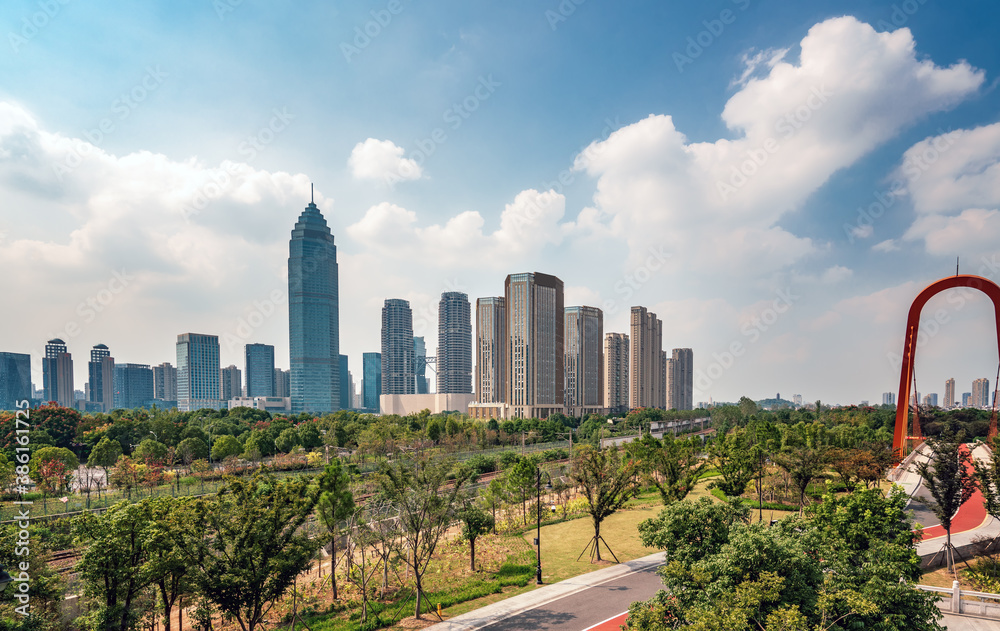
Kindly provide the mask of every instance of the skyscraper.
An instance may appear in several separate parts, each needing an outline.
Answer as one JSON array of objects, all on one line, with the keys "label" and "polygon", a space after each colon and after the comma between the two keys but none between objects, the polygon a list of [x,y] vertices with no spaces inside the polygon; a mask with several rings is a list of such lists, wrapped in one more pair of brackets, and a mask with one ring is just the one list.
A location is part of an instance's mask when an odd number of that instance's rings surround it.
[{"label": "skyscraper", "polygon": [[972,393],[962,393],[962,407],[970,407],[971,405]]},{"label": "skyscraper", "polygon": [[176,347],[177,371],[178,411],[193,411],[204,408],[220,409],[220,349],[218,336],[191,333],[179,334]]},{"label": "skyscraper", "polygon": [[955,407],[956,403],[955,394],[955,387],[956,383],[954,378],[949,378],[945,383],[945,390],[944,399],[942,407],[948,409]]},{"label": "skyscraper", "polygon": [[555,276],[539,273],[521,273],[508,275],[505,281],[505,297],[508,342],[506,346],[507,390],[506,400],[513,418],[545,418],[554,412],[564,413],[564,311],[563,282]]},{"label": "skyscraper", "polygon": [[668,399],[666,407],[670,409],[683,410],[693,410],[693,351],[689,348],[674,348],[672,352],[672,357],[669,361],[670,370],[668,374]]},{"label": "skyscraper", "polygon": [[368,352],[363,353],[363,369],[362,392],[363,407],[366,411],[377,414],[380,410],[380,397],[382,393],[382,362],[380,353]]},{"label": "skyscraper", "polygon": [[177,402],[177,370],[173,365],[168,362],[164,362],[159,365],[153,367],[154,395],[154,399],[171,402]]},{"label": "skyscraper", "polygon": [[89,402],[100,404],[100,409],[105,412],[109,412],[114,406],[114,360],[111,356],[109,348],[104,344],[97,344],[91,350],[88,368]]},{"label": "skyscraper", "polygon": [[270,345],[256,343],[245,345],[245,369],[246,397],[275,397],[275,377],[274,346]]},{"label": "skyscraper", "polygon": [[665,380],[663,373],[665,366],[665,359],[662,349],[662,322],[652,313],[647,312],[646,308],[634,305],[631,309],[630,387],[629,404],[631,408],[650,407],[664,407],[666,402],[662,387]]},{"label": "skyscraper", "polygon": [[604,350],[605,372],[604,381],[605,385],[604,404],[610,414],[620,414],[628,411],[629,403],[629,335],[621,333],[606,333]]},{"label": "skyscraper", "polygon": [[477,299],[476,308],[476,349],[477,357],[475,365],[475,384],[476,402],[481,403],[498,403],[506,401],[506,345],[507,341],[505,297],[487,297]]},{"label": "skyscraper", "polygon": [[436,365],[437,381],[436,392],[448,394],[472,394],[472,338],[471,307],[467,294],[459,292],[443,292],[439,303],[438,322],[438,341]]},{"label": "skyscraper", "polygon": [[972,386],[971,401],[971,406],[977,408],[985,408],[990,406],[989,381],[987,378],[974,379]]},{"label": "skyscraper", "polygon": [[333,235],[320,211],[312,200],[301,214],[291,234],[288,260],[290,356],[291,365],[290,384],[293,413],[310,412],[322,413],[339,409],[340,398],[339,341],[339,299],[337,254]]},{"label": "skyscraper", "polygon": [[882,401],[883,405],[895,405],[896,393],[892,392],[885,392],[882,396]]},{"label": "skyscraper", "polygon": [[220,370],[220,398],[223,402],[227,402],[231,399],[242,396],[242,385],[241,372],[234,364]]},{"label": "skyscraper", "polygon": [[429,390],[426,375],[427,360],[425,339],[421,336],[414,336],[414,366],[416,382],[416,394],[428,394]]},{"label": "skyscraper", "polygon": [[114,365],[114,386],[113,409],[128,409],[141,408],[150,400],[154,398],[153,370],[147,365],[126,363]]},{"label": "skyscraper", "polygon": [[290,370],[283,370],[279,368],[274,368],[274,396],[286,398],[290,397]]},{"label": "skyscraper", "polygon": [[350,381],[350,377],[348,360],[348,356],[341,354],[339,357],[339,384],[340,390],[339,403],[339,407],[346,410],[351,408],[351,397],[352,387]]},{"label": "skyscraper", "polygon": [[408,301],[400,299],[386,299],[382,312],[381,343],[381,394],[415,394],[415,382],[413,348],[412,312]]},{"label": "skyscraper", "polygon": [[566,407],[571,410],[573,416],[579,416],[595,410],[586,410],[586,408],[602,408],[604,396],[604,374],[603,370],[604,358],[603,312],[598,308],[586,306],[572,306],[564,308],[564,360],[565,364],[564,377],[565,382],[564,399]]},{"label": "skyscraper", "polygon": [[43,359],[43,379],[44,397],[46,401],[54,401],[65,407],[74,407],[75,399],[73,380],[73,367],[72,358],[64,341],[57,338],[48,342],[45,347],[45,355]]},{"label": "skyscraper", "polygon": [[25,405],[19,403],[23,401],[28,401],[30,406],[32,395],[30,364],[30,355],[17,353],[0,352],[0,410],[9,410],[24,409]]}]

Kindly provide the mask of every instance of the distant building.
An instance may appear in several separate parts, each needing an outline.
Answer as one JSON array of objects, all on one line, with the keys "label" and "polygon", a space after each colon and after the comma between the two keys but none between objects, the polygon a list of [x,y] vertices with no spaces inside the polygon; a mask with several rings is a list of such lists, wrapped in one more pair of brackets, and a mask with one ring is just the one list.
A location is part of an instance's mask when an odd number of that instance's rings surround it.
[{"label": "distant building", "polygon": [[792,398],[793,405],[797,407],[801,407],[803,404],[803,396],[800,394],[794,394]]},{"label": "distant building", "polygon": [[627,334],[621,333],[606,333],[604,343],[604,358],[605,363],[604,378],[604,406],[610,414],[618,414],[627,413],[629,406],[629,338]]},{"label": "distant building", "polygon": [[380,399],[381,414],[391,414],[403,416],[417,414],[425,409],[429,409],[432,414],[438,414],[449,411],[456,411],[464,413],[474,401],[474,395],[466,393],[434,393],[428,394],[382,395]]},{"label": "distant building", "polygon": [[219,409],[222,403],[220,399],[220,349],[218,336],[192,333],[179,334],[176,347],[177,371],[178,411],[194,411],[204,408]]},{"label": "distant building", "polygon": [[505,297],[485,297],[476,300],[476,332],[475,393],[477,403],[500,403],[506,400],[506,347],[507,343]]},{"label": "distant building", "polygon": [[386,299],[382,311],[381,344],[381,364],[382,394],[415,394],[415,388],[413,331],[412,326],[412,311],[408,301],[400,299]]},{"label": "distant building", "polygon": [[341,354],[339,357],[339,369],[340,373],[339,378],[340,395],[339,400],[339,407],[344,410],[352,408],[351,399],[352,386],[350,382],[350,375],[347,355]]},{"label": "distant building", "polygon": [[665,359],[662,349],[662,323],[653,313],[649,313],[644,307],[635,306],[631,308],[630,335],[630,408],[648,407],[655,408],[663,408],[667,400],[663,388],[665,377],[662,373],[665,368]]},{"label": "distant building", "polygon": [[971,405],[972,394],[968,392],[962,394],[962,407],[970,407]]},{"label": "distant building", "polygon": [[177,402],[177,370],[173,365],[168,362],[164,362],[159,365],[153,367],[154,393],[154,399],[167,402]]},{"label": "distant building", "polygon": [[146,402],[154,398],[153,372],[149,365],[141,364],[126,363],[114,365],[114,384],[113,409],[132,409],[145,407]]},{"label": "distant building", "polygon": [[111,356],[109,348],[104,344],[97,344],[92,348],[88,365],[88,377],[87,400],[95,404],[93,407],[103,412],[108,412],[113,408],[114,388],[114,360]]},{"label": "distant building", "polygon": [[693,410],[693,351],[689,348],[674,348],[672,352],[672,357],[669,363],[670,369],[668,377],[668,398],[666,406],[668,409],[685,410]]},{"label": "distant building", "polygon": [[893,392],[885,392],[882,396],[882,405],[895,405],[896,401],[896,394]]},{"label": "distant building", "polygon": [[44,398],[46,402],[53,401],[65,407],[74,407],[75,399],[73,379],[74,379],[72,358],[64,341],[57,338],[48,342],[45,347],[45,355],[43,359],[43,376]]},{"label": "distant building", "polygon": [[420,336],[413,337],[414,345],[414,368],[416,383],[415,388],[417,394],[427,394],[429,390],[429,386],[426,375],[427,363],[426,345],[424,337]]},{"label": "distant building", "polygon": [[30,403],[32,396],[30,355],[18,353],[0,352],[0,410],[8,410],[25,409],[25,404],[18,404],[25,400]]},{"label": "distant building", "polygon": [[931,393],[926,395],[923,399],[923,405],[928,406],[936,407],[938,404],[938,397],[937,393]]},{"label": "distant building", "polygon": [[229,365],[228,367],[220,369],[220,399],[224,402],[242,396],[242,384],[241,371],[234,365]]},{"label": "distant building", "polygon": [[956,383],[954,378],[949,378],[945,383],[945,389],[944,400],[942,406],[943,408],[948,409],[955,407],[956,403],[955,394]]},{"label": "distant building", "polygon": [[338,410],[340,401],[339,368],[339,297],[337,252],[332,233],[319,209],[312,201],[301,214],[292,231],[289,244],[288,279],[290,354],[290,386],[293,412],[325,413]]},{"label": "distant building", "polygon": [[277,396],[275,392],[275,376],[274,345],[255,343],[245,345],[245,394],[247,398]]},{"label": "distant building", "polygon": [[459,292],[443,292],[439,303],[438,318],[438,344],[436,356],[437,393],[450,394],[472,394],[472,336],[471,307],[467,294]]},{"label": "distant building", "polygon": [[290,397],[236,397],[227,401],[229,410],[239,407],[245,407],[272,412],[277,412],[284,413],[291,412],[291,401]]},{"label": "distant building", "polygon": [[362,391],[363,407],[367,412],[376,413],[380,413],[380,399],[382,392],[382,361],[380,353],[367,352],[363,354],[363,372]]},{"label": "distant building", "polygon": [[564,378],[565,382],[564,391],[565,406],[571,416],[584,416],[594,413],[602,413],[604,406],[604,381],[603,312],[598,308],[586,306],[573,306],[564,308],[564,359],[565,363]]},{"label": "distant building", "polygon": [[564,309],[563,282],[557,277],[540,273],[519,273],[508,275],[505,281],[505,300],[507,320],[507,336],[505,365],[507,372],[505,401],[509,407],[509,414],[516,418],[546,418],[551,414],[565,411],[564,390]]},{"label": "distant building", "polygon": [[990,406],[989,380],[986,378],[980,378],[973,381],[972,388],[971,406],[977,408],[986,408]]},{"label": "distant building", "polygon": [[275,368],[274,373],[274,394],[278,397],[290,397],[290,370],[283,370],[279,368]]}]

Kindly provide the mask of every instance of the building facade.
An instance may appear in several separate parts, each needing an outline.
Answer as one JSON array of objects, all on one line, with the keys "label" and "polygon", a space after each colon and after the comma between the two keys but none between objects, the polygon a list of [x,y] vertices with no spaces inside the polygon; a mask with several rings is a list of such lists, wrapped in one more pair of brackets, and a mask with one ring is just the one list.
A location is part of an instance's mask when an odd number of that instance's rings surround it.
[{"label": "building facade", "polygon": [[505,363],[507,372],[506,399],[510,416],[518,418],[545,418],[551,414],[565,411],[564,386],[564,305],[563,282],[555,276],[539,273],[520,273],[508,275],[505,281],[505,300],[507,316],[507,338]]},{"label": "building facade", "polygon": [[955,394],[955,387],[956,383],[954,378],[950,378],[945,382],[944,399],[942,406],[943,408],[948,409],[955,407],[956,403]]},{"label": "building facade", "polygon": [[293,413],[309,412],[322,413],[338,410],[340,402],[339,337],[339,297],[337,252],[333,236],[322,214],[312,200],[301,214],[291,234],[288,259],[290,360],[290,387]]},{"label": "building facade", "polygon": [[667,409],[686,410],[693,410],[693,351],[689,348],[675,348],[669,361]]},{"label": "building facade", "polygon": [[438,318],[438,345],[436,355],[436,369],[437,383],[436,394],[472,394],[472,337],[471,306],[467,294],[459,292],[443,292],[439,303]]},{"label": "building facade", "polygon": [[221,401],[225,402],[242,396],[242,380],[241,371],[234,365],[230,365],[220,370],[220,397]]},{"label": "building facade", "polygon": [[400,299],[386,299],[382,311],[381,344],[381,394],[415,394],[414,354],[412,319],[412,311],[408,301]]},{"label": "building facade", "polygon": [[882,396],[882,401],[883,405],[895,405],[896,401],[896,393],[892,392],[885,392]]},{"label": "building facade", "polygon": [[488,297],[476,299],[476,342],[475,387],[476,403],[503,403],[506,399],[506,346],[507,342],[505,297]]},{"label": "building facade", "polygon": [[985,408],[990,406],[989,381],[987,378],[980,378],[973,381],[972,385],[971,402],[971,406],[977,408]]},{"label": "building facade", "polygon": [[380,399],[382,392],[382,362],[380,353],[367,352],[363,354],[362,405],[365,411],[372,413],[379,413],[380,409]]},{"label": "building facade", "polygon": [[246,389],[245,396],[249,398],[260,397],[275,397],[275,375],[274,346],[257,343],[245,345],[245,379]]},{"label": "building facade", "polygon": [[154,396],[153,372],[149,365],[128,363],[114,365],[114,386],[113,409],[131,409],[144,407]]},{"label": "building facade", "polygon": [[43,360],[43,380],[44,398],[46,402],[53,401],[64,407],[75,407],[74,379],[72,358],[64,341],[57,338],[47,342],[45,349],[45,354]]},{"label": "building facade", "polygon": [[173,365],[168,362],[164,362],[159,365],[153,367],[154,393],[154,399],[168,402],[172,401],[177,402],[177,370]]},{"label": "building facade", "polygon": [[601,309],[587,306],[573,306],[564,308],[564,399],[568,414],[572,416],[584,416],[594,413],[602,413],[604,406],[604,354],[603,313]]},{"label": "building facade", "polygon": [[339,384],[340,390],[339,405],[340,409],[348,409],[352,408],[351,399],[352,386],[350,382],[350,376],[348,360],[348,356],[341,354],[339,357]]},{"label": "building facade", "polygon": [[283,370],[279,368],[275,368],[274,373],[274,380],[275,396],[280,397],[286,397],[290,398],[290,370]]},{"label": "building facade", "polygon": [[[106,344],[97,344],[90,350],[90,360],[88,364],[88,377],[87,400],[95,405],[94,408],[104,412],[110,411],[113,406],[113,395],[114,391],[113,378],[114,361]],[[110,359],[109,370],[105,369],[105,359]],[[106,372],[110,372],[110,379],[105,380]],[[111,393],[110,397],[105,395]]]},{"label": "building facade", "polygon": [[0,352],[0,410],[10,410],[25,409],[24,401],[28,401],[28,406],[32,397],[30,355],[18,353]]},{"label": "building facade", "polygon": [[219,409],[221,405],[220,394],[220,349],[218,336],[192,333],[179,334],[176,345],[178,405],[178,411],[193,411],[204,408]]},{"label": "building facade", "polygon": [[605,364],[604,375],[604,407],[607,408],[607,413],[616,415],[629,412],[629,335],[622,333],[606,333],[604,343],[604,360]]},{"label": "building facade", "polygon": [[426,375],[427,363],[426,345],[424,337],[420,336],[414,336],[414,368],[416,383],[415,388],[416,394],[427,394],[429,390],[429,386]]},{"label": "building facade", "polygon": [[630,315],[630,385],[629,404],[630,408],[665,408],[666,400],[664,388],[665,382],[665,355],[662,349],[662,323],[653,313],[649,313],[645,307],[633,306]]}]

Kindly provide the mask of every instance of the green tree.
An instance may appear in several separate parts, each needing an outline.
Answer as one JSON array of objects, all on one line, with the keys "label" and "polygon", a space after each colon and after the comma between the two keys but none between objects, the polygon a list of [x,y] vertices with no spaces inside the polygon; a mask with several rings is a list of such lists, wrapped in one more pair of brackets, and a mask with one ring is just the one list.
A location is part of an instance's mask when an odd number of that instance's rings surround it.
[{"label": "green tree", "polygon": [[273,456],[276,452],[275,443],[269,431],[260,430],[252,430],[246,440],[244,447],[244,453],[250,454],[255,452],[264,457]]},{"label": "green tree", "polygon": [[177,447],[177,454],[185,465],[189,466],[196,460],[205,459],[209,456],[209,451],[207,443],[196,437],[190,437],[182,440]]},{"label": "green tree", "polygon": [[219,437],[215,438],[214,443],[211,448],[211,457],[217,461],[221,461],[231,456],[236,456],[243,452],[243,447],[237,439],[231,435],[224,435]]},{"label": "green tree", "polygon": [[[65,586],[60,576],[47,562],[50,551],[43,540],[35,539],[27,542],[18,536],[23,530],[16,522],[6,525],[0,525],[0,563],[16,581],[0,593],[0,628],[4,631],[63,631],[62,610]],[[22,583],[27,591],[21,592]],[[38,537],[37,529],[32,536]]]},{"label": "green tree", "polygon": [[316,509],[317,515],[320,521],[328,531],[331,549],[330,570],[332,585],[332,594],[335,601],[339,598],[338,593],[336,575],[337,553],[336,542],[339,535],[341,522],[345,521],[354,511],[354,501],[353,494],[350,489],[350,479],[347,471],[343,469],[339,459],[334,459],[318,478],[318,485],[320,494]]},{"label": "green tree", "polygon": [[282,431],[275,440],[274,442],[276,450],[281,453],[288,453],[295,449],[300,444],[298,432],[293,428],[287,428]]},{"label": "green tree", "polygon": [[752,446],[752,440],[744,428],[735,428],[727,434],[720,435],[709,445],[709,454],[713,458],[716,468],[721,474],[721,479],[716,479],[709,485],[713,488],[718,488],[728,497],[737,497],[742,495],[750,481],[755,477],[759,464]]},{"label": "green tree", "polygon": [[536,482],[536,465],[530,458],[520,458],[504,475],[505,484],[510,495],[518,499],[522,506],[523,523],[527,524],[527,501],[534,493]]},{"label": "green tree", "polygon": [[318,489],[311,488],[301,479],[277,479],[272,475],[259,473],[250,479],[232,478],[214,499],[197,499],[192,505],[192,527],[174,535],[192,570],[192,580],[198,591],[239,624],[242,631],[255,631],[271,609],[275,600],[281,597],[299,574],[307,568],[319,544],[300,531],[318,500]]},{"label": "green tree", "polygon": [[417,594],[414,616],[421,619],[423,596],[423,578],[440,538],[453,520],[463,484],[469,477],[467,470],[459,469],[452,484],[446,484],[455,462],[448,458],[438,458],[432,459],[424,457],[411,462],[400,460],[393,463],[382,463],[380,483],[383,494],[398,507],[404,542],[410,553],[403,558],[414,574]]},{"label": "green tree", "polygon": [[297,429],[299,442],[305,449],[310,450],[322,446],[323,442],[322,436],[315,423],[310,422],[298,424]]},{"label": "green tree", "polygon": [[709,460],[702,457],[702,446],[700,438],[676,439],[668,434],[662,440],[658,449],[651,450],[648,455],[650,459],[650,480],[657,489],[664,505],[684,499],[711,464]]},{"label": "green tree", "polygon": [[487,533],[496,525],[493,517],[474,504],[469,504],[457,515],[462,524],[462,537],[470,543],[470,567],[471,571],[475,572],[475,545],[477,538]]},{"label": "green tree", "polygon": [[600,543],[604,543],[605,547],[610,548],[601,536],[600,529],[602,522],[621,507],[638,492],[636,465],[626,460],[616,446],[606,450],[587,449],[578,455],[573,464],[571,477],[580,487],[588,502],[587,510],[591,517],[594,528],[594,535],[588,547],[593,546],[592,558],[601,562]]},{"label": "green tree", "polygon": [[133,458],[140,461],[153,461],[162,463],[166,461],[168,450],[166,445],[158,441],[151,438],[145,438],[138,446],[132,454]]},{"label": "green tree", "polygon": [[59,447],[47,446],[36,450],[32,455],[29,464],[29,476],[46,491],[52,495],[68,487],[71,479],[79,467],[79,462],[75,454],[68,449]]},{"label": "green tree", "polygon": [[775,463],[788,473],[798,492],[799,497],[800,515],[804,509],[806,490],[811,482],[822,475],[829,462],[829,450],[824,446],[809,447],[805,446],[787,448],[782,452],[774,456]]},{"label": "green tree", "polygon": [[431,420],[427,423],[426,430],[427,438],[435,443],[439,442],[442,432],[441,422],[436,418]]},{"label": "green tree", "polygon": [[954,548],[951,543],[951,527],[953,517],[961,506],[972,496],[976,489],[974,468],[969,451],[962,442],[964,434],[955,434],[946,430],[938,438],[925,441],[933,454],[929,460],[917,462],[915,467],[931,497],[923,501],[939,520],[946,533],[945,551],[947,559],[947,568],[949,572],[953,571],[954,563]]},{"label": "green tree", "polygon": [[105,479],[110,480],[109,469],[114,466],[118,459],[122,454],[121,444],[117,441],[104,437],[94,446],[90,453],[88,460],[88,466],[93,467],[100,467],[105,473]]},{"label": "green tree", "polygon": [[150,521],[147,535],[148,571],[151,582],[157,591],[163,615],[162,619],[164,631],[170,631],[172,612],[180,597],[192,590],[191,573],[186,553],[176,545],[183,533],[192,527],[194,515],[190,509],[190,503],[167,496],[153,500],[150,506]]},{"label": "green tree", "polygon": [[496,534],[496,516],[497,512],[503,505],[506,500],[507,495],[502,480],[498,477],[494,477],[480,495],[479,499],[482,504],[490,513],[493,519],[493,533]]},{"label": "green tree", "polygon": [[715,554],[729,539],[729,531],[735,524],[749,522],[749,511],[738,499],[727,503],[720,503],[703,496],[696,501],[682,501],[668,504],[657,517],[646,520],[639,524],[640,539],[644,546],[665,551],[667,564],[676,561],[686,565],[692,564],[711,554]]}]

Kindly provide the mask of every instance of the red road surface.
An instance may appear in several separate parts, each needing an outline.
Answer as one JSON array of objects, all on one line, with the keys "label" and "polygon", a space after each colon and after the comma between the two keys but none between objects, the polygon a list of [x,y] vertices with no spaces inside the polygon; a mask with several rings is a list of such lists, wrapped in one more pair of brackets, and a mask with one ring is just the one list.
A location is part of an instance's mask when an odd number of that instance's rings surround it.
[{"label": "red road surface", "polygon": [[627,612],[625,612],[598,624],[588,628],[582,631],[620,631],[620,627],[624,624],[627,616]]},{"label": "red road surface", "polygon": [[[975,529],[982,525],[987,518],[983,495],[978,487],[971,498],[962,505],[952,520],[951,533],[955,534]],[[945,536],[945,531],[941,524],[923,529],[923,540],[927,540]],[[961,445],[962,453],[968,453],[967,445]],[[967,464],[967,469],[972,473],[972,466]]]}]

